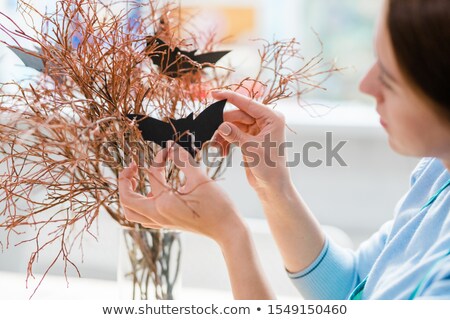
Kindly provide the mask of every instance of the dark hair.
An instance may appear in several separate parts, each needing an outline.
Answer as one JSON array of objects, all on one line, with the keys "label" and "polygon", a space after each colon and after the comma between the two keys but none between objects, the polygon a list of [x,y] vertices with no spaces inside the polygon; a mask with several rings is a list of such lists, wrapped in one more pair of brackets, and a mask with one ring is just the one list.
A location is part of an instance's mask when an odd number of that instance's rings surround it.
[{"label": "dark hair", "polygon": [[450,122],[450,4],[450,0],[389,0],[387,19],[387,24],[396,58],[402,72],[411,83],[417,87],[430,99],[435,102],[435,110]]}]

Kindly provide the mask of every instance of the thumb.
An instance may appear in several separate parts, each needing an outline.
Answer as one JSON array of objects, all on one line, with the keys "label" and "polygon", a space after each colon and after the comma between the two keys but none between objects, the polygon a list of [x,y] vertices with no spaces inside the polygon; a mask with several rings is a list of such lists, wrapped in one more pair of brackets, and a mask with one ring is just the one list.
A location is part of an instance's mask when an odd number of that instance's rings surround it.
[{"label": "thumb", "polygon": [[239,142],[237,143],[242,144],[249,140],[250,136],[244,132],[240,130],[237,126],[229,122],[223,122],[218,129],[218,133],[227,141],[230,143]]}]

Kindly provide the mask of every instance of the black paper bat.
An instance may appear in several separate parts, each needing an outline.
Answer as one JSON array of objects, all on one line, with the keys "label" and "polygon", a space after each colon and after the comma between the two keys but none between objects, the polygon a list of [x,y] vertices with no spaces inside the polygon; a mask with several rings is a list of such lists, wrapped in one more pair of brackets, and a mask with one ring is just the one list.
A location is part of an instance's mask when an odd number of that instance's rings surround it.
[{"label": "black paper bat", "polygon": [[184,51],[176,47],[173,50],[170,46],[160,39],[155,37],[147,37],[147,48],[156,44],[156,50],[149,55],[153,63],[160,68],[160,72],[170,77],[175,78],[182,76],[184,74],[197,71],[204,67],[209,67],[204,63],[214,64],[231,51],[220,51],[201,54],[195,54],[198,50],[190,51]]},{"label": "black paper bat", "polygon": [[167,141],[171,140],[175,141],[189,152],[194,157],[202,147],[204,143],[211,139],[213,135],[223,121],[223,111],[227,100],[221,100],[209,106],[194,119],[192,113],[185,118],[177,119],[169,119],[169,123],[157,119],[142,115],[131,114],[127,115],[128,118],[137,120],[138,127],[142,134],[143,139],[147,141],[152,141],[165,148]]}]

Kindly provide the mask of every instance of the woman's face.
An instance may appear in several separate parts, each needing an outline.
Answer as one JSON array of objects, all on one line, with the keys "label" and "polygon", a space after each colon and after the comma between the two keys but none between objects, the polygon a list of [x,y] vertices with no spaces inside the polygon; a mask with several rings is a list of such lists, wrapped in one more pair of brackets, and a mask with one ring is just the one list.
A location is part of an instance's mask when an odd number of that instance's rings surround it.
[{"label": "woman's face", "polygon": [[394,54],[386,23],[387,0],[378,27],[375,44],[377,60],[362,81],[360,87],[361,91],[375,97],[377,104],[377,111],[380,116],[380,122],[387,132],[390,146],[396,151],[402,154],[421,157],[427,156],[438,157],[450,161],[450,126],[440,119],[432,107],[431,102],[419,92],[405,79],[401,73]]}]

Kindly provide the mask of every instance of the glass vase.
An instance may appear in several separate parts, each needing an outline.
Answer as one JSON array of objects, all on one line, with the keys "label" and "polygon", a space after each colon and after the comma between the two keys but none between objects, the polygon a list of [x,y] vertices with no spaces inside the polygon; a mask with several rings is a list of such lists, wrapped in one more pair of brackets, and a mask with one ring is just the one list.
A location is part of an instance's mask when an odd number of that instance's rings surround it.
[{"label": "glass vase", "polygon": [[164,230],[148,229],[140,227],[132,228],[123,227],[121,230],[121,238],[119,252],[118,275],[119,291],[119,295],[121,299],[145,300],[170,300],[175,299],[181,287],[180,262],[181,264],[181,245],[180,232],[173,230]]}]

